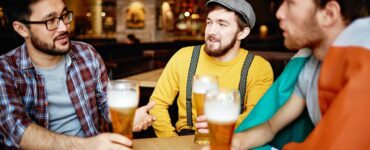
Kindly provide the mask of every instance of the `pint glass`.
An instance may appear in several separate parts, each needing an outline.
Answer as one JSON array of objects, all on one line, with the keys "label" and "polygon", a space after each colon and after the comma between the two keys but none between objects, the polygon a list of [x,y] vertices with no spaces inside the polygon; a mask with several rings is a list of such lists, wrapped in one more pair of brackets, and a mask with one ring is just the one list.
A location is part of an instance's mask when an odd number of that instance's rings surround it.
[{"label": "pint glass", "polygon": [[[198,116],[204,115],[204,109],[205,93],[209,90],[216,90],[218,87],[218,80],[217,76],[211,75],[195,75],[193,79],[193,85],[192,90],[193,100],[195,105],[196,111]],[[196,130],[195,135],[194,143],[199,144],[209,144],[209,141],[208,134],[206,134],[198,133]]]},{"label": "pint glass", "polygon": [[205,115],[207,119],[210,132],[210,144],[211,150],[230,150],[231,146],[232,138],[236,121],[239,115],[240,109],[240,96],[238,90],[219,89],[221,90],[216,90],[208,91],[206,95],[205,108]]},{"label": "pint glass", "polygon": [[110,81],[108,84],[107,91],[108,105],[110,109],[110,113],[112,121],[113,128],[113,132],[121,134],[133,140],[132,128],[133,130],[133,120],[135,115],[135,111],[138,105],[139,99],[139,87],[135,82],[131,81],[119,80],[114,81]]}]

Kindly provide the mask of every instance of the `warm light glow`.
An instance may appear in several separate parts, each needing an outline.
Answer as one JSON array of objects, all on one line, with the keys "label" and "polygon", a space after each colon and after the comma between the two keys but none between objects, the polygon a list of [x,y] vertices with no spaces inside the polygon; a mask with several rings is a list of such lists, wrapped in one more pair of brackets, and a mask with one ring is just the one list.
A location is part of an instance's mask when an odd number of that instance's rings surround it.
[{"label": "warm light glow", "polygon": [[91,15],[91,12],[87,12],[86,15],[87,17],[91,17],[92,13]]},{"label": "warm light glow", "polygon": [[106,15],[105,11],[104,13],[103,11],[101,14],[102,17],[105,17]]},{"label": "warm light glow", "polygon": [[189,17],[190,15],[190,13],[186,11],[185,14],[184,12],[185,17]]},{"label": "warm light glow", "polygon": [[184,19],[184,15],[182,14],[180,14],[179,17],[180,20]]},{"label": "warm light glow", "polygon": [[192,14],[191,17],[193,19],[199,19],[199,15],[197,14]]},{"label": "warm light glow", "polygon": [[265,25],[261,25],[259,29],[260,31],[260,36],[262,37],[266,37],[268,33],[268,27]]}]

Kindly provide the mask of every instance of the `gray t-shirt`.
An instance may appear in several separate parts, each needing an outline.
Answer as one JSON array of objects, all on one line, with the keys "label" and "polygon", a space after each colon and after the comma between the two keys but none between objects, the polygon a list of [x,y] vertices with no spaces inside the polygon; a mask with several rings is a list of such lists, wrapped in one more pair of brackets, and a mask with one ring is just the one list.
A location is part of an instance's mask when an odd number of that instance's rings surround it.
[{"label": "gray t-shirt", "polygon": [[40,72],[44,79],[46,92],[46,98],[48,102],[48,107],[47,107],[49,114],[49,130],[59,133],[73,136],[77,136],[84,137],[85,135],[82,129],[81,124],[76,114],[76,110],[72,103],[68,93],[66,78],[66,67],[68,63],[66,63],[71,61],[70,55],[65,55],[61,62],[53,68],[49,69],[44,69],[38,68],[36,69]]},{"label": "gray t-shirt", "polygon": [[318,79],[320,71],[321,65],[321,61],[320,61],[313,56],[311,56],[300,73],[299,75],[297,84],[295,85],[295,89],[294,94],[304,99],[305,99],[309,115],[312,121],[315,125],[319,122],[321,118],[321,114],[320,109],[318,102]]}]

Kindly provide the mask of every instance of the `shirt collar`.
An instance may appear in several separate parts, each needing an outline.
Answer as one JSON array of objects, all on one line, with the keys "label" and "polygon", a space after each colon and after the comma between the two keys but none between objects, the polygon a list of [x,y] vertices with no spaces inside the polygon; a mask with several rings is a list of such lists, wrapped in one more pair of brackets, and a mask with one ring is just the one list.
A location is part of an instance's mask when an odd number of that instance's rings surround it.
[{"label": "shirt collar", "polygon": [[20,48],[20,54],[19,65],[22,70],[24,70],[29,69],[34,67],[32,62],[29,56],[26,45],[27,44],[23,43]]},{"label": "shirt collar", "polygon": [[[34,68],[34,66],[28,53],[26,44],[24,42],[21,46],[20,51],[20,56],[19,65],[22,70],[26,70],[29,69]],[[72,63],[72,59],[69,52],[65,55],[66,63],[66,67],[69,67]]]}]

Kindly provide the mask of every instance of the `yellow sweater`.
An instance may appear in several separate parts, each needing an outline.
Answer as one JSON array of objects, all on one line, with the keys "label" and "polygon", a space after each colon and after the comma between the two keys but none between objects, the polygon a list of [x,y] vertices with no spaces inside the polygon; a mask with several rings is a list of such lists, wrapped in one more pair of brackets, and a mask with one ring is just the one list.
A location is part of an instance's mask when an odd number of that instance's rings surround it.
[{"label": "yellow sweater", "polygon": [[[183,129],[189,129],[186,120],[186,93],[187,77],[192,53],[194,46],[190,47],[186,47],[181,49],[170,59],[157,83],[156,87],[150,99],[152,101],[156,101],[156,106],[149,111],[151,115],[155,116],[157,119],[153,124],[157,137],[164,137],[177,136],[176,131],[180,131]],[[197,68],[195,74],[212,74],[218,76],[219,83],[219,87],[234,89],[238,89],[241,72],[242,67],[246,58],[248,51],[241,49],[236,58],[228,62],[220,62],[209,56],[204,51],[204,45],[202,45]],[[246,97],[245,101],[247,102],[244,107],[246,107],[245,111],[238,117],[237,125],[242,121],[253,108],[260,98],[272,84],[273,80],[273,72],[269,62],[259,56],[255,56],[249,70],[247,78]],[[177,94],[179,94],[177,101],[179,112],[178,117],[179,119],[176,124],[176,130],[171,124],[168,109],[169,105],[172,105]],[[195,120],[197,115],[194,106],[192,112],[193,123],[195,124]]]}]

